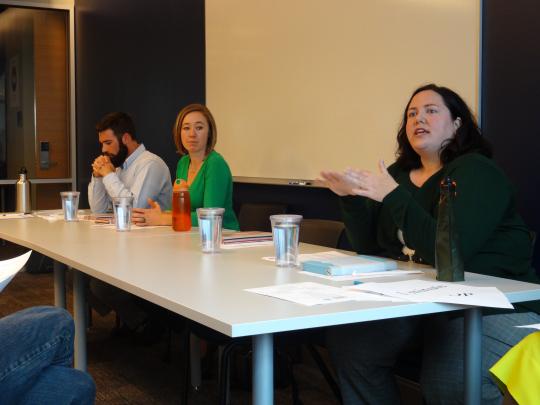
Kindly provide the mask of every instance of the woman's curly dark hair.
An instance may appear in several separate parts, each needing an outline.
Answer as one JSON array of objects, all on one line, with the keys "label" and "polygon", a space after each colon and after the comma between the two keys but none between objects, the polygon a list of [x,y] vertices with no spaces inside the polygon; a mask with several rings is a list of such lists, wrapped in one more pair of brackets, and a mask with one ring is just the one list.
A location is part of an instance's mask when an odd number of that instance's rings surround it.
[{"label": "woman's curly dark hair", "polygon": [[403,120],[397,135],[397,141],[398,145],[396,153],[397,158],[396,163],[405,170],[412,170],[421,167],[420,157],[411,146],[408,140],[406,132],[407,114],[409,106],[413,97],[420,92],[430,90],[435,92],[441,96],[446,106],[449,110],[453,120],[461,118],[461,125],[456,131],[456,135],[442,144],[440,151],[440,160],[443,165],[447,164],[459,156],[467,153],[474,152],[482,154],[490,158],[492,157],[492,150],[489,143],[482,134],[474,116],[467,105],[459,95],[453,91],[445,87],[441,87],[434,84],[427,84],[416,89],[411,96],[408,102],[403,115]]}]

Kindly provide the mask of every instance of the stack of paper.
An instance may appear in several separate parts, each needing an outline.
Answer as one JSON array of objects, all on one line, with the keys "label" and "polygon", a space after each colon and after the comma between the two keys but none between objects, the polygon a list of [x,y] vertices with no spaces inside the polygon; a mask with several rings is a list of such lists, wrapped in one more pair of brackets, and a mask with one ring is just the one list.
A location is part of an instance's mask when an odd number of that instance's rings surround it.
[{"label": "stack of paper", "polygon": [[268,232],[248,231],[250,232],[236,232],[224,235],[222,243],[222,249],[229,249],[260,246],[272,245],[272,234]]},{"label": "stack of paper", "polygon": [[476,306],[513,309],[513,307],[506,296],[499,290],[495,287],[475,287],[461,284],[436,281],[418,280],[408,280],[406,281],[384,283],[367,283],[348,287],[346,289],[363,292],[371,292],[412,302],[432,302],[458,304]]},{"label": "stack of paper", "polygon": [[397,269],[397,265],[396,261],[380,257],[361,255],[350,255],[334,251],[330,251],[307,255],[303,255],[301,259],[303,271],[332,276],[339,276],[384,271]]}]

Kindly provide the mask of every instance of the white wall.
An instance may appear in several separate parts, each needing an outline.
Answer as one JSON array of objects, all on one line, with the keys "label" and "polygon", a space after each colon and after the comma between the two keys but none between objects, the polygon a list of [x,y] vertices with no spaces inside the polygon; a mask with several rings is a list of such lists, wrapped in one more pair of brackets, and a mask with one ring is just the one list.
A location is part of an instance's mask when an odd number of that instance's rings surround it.
[{"label": "white wall", "polygon": [[479,0],[226,0],[206,0],[206,68],[207,104],[215,116],[219,132],[217,148],[227,159],[235,176],[246,176],[262,178],[315,179],[321,169],[341,169],[348,166],[374,168],[378,159],[383,157],[389,164],[394,160],[395,138],[405,104],[412,90],[422,84],[432,82],[452,88],[462,95],[475,111],[478,100],[480,9]]}]

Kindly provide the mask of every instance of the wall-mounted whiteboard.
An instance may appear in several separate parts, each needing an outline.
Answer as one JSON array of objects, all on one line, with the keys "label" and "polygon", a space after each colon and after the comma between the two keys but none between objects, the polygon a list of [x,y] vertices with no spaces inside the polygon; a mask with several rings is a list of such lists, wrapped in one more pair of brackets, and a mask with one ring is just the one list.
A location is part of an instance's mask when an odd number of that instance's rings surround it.
[{"label": "wall-mounted whiteboard", "polygon": [[219,134],[216,148],[229,162],[234,176],[281,179],[314,179],[322,169],[342,169],[348,167],[375,168],[379,157],[391,163],[394,159],[396,133],[402,118],[403,110],[412,90],[422,84],[433,82],[450,87],[462,95],[475,112],[478,104],[480,13],[480,0],[206,0],[206,80],[207,104],[215,116]]}]

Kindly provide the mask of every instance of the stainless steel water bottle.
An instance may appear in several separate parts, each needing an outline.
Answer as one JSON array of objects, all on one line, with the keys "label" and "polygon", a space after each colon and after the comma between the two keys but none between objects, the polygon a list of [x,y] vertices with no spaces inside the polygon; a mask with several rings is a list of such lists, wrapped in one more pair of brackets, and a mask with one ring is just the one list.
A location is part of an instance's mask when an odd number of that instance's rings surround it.
[{"label": "stainless steel water bottle", "polygon": [[22,167],[19,174],[19,179],[16,184],[16,212],[23,213],[30,213],[31,211],[30,187],[30,183],[27,177],[27,171],[25,167]]}]

